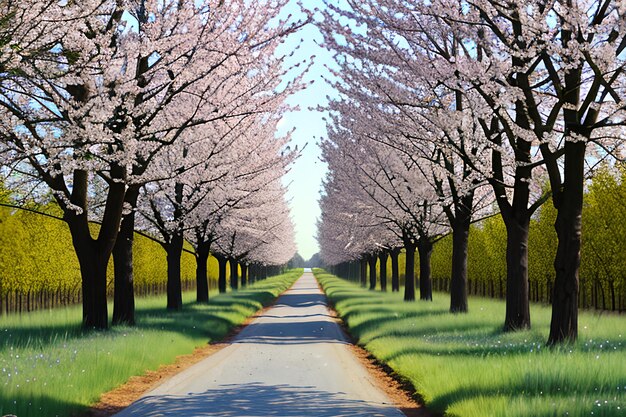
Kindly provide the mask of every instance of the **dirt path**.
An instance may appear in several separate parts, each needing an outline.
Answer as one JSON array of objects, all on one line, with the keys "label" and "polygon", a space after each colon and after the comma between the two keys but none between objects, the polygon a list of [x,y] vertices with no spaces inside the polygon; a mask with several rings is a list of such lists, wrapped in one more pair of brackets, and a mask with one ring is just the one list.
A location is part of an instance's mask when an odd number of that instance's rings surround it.
[{"label": "dirt path", "polygon": [[291,289],[281,296],[274,307],[266,311],[248,326],[233,340],[232,344],[165,382],[116,416],[121,417],[172,417],[176,416],[253,417],[283,416],[288,417],[346,417],[350,416],[403,417],[402,413],[390,404],[392,400],[377,387],[376,382],[353,353],[348,342],[326,307],[327,301],[310,272],[306,272]]}]

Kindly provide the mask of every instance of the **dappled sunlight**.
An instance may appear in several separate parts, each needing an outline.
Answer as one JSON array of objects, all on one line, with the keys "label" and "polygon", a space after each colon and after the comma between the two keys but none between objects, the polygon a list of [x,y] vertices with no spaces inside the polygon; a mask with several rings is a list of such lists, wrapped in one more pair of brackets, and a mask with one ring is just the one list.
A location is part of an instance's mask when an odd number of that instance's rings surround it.
[{"label": "dappled sunlight", "polygon": [[244,415],[250,417],[268,417],[272,416],[291,417],[313,416],[320,417],[382,417],[399,415],[392,408],[349,398],[343,393],[327,392],[309,386],[273,385],[252,382],[247,384],[233,384],[223,385],[216,389],[179,396],[150,396],[142,399],[124,416],[131,417],[155,417],[167,415],[185,417],[209,416],[214,417],[238,417]]}]

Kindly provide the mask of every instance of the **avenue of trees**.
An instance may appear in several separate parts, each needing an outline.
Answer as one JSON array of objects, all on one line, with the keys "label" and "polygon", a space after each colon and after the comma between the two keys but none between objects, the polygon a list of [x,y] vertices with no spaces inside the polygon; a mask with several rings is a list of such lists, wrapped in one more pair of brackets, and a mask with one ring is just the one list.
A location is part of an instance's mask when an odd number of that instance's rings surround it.
[{"label": "avenue of trees", "polygon": [[[210,252],[220,260],[220,283],[226,282],[225,262],[231,263],[231,284],[236,289],[240,264],[244,284],[249,269],[257,273],[261,267],[285,264],[295,253],[293,230],[280,180],[299,152],[288,148],[289,136],[275,138],[276,126],[288,108],[284,99],[305,86],[302,80],[308,65],[305,61],[290,69],[275,49],[304,23],[280,17],[287,0],[253,2],[234,0],[135,0],[127,1],[105,0],[69,1],[9,0],[0,4],[0,164],[5,186],[11,189],[16,206],[29,201],[54,201],[69,229],[80,268],[84,327],[107,329],[107,267],[112,257],[114,268],[114,324],[134,322],[133,242],[136,229],[156,237],[167,254],[167,308],[181,309],[181,257],[185,240],[193,246],[196,258],[197,300],[208,301],[207,260]],[[89,225],[98,222],[97,230]]]},{"label": "avenue of trees", "polygon": [[[626,167],[622,164],[613,167],[605,166],[596,172],[586,188],[582,224],[584,233],[581,246],[580,286],[578,304],[580,308],[592,308],[615,311],[626,311],[626,228],[622,221],[626,216]],[[500,216],[491,216],[472,224],[470,230],[467,261],[469,294],[498,298],[504,298],[506,293],[506,228]],[[552,204],[548,202],[541,206],[530,221],[528,249],[529,287],[529,297],[531,301],[547,303],[551,302],[555,274],[553,262],[557,246],[557,236],[554,227],[556,212]],[[432,282],[433,290],[448,291],[450,284],[451,258],[453,242],[452,235],[448,234],[434,244],[431,260]],[[359,280],[359,263],[355,261],[332,266],[328,269],[341,276],[353,280]],[[393,271],[390,261],[380,263],[380,256],[376,268],[384,268],[377,272],[377,288],[382,287]],[[405,282],[404,253],[400,253],[398,269],[400,283]],[[419,269],[420,259],[416,256],[415,267]]]},{"label": "avenue of trees", "polygon": [[[376,258],[392,258],[392,289],[397,289],[397,254],[402,247],[406,252],[405,301],[414,299],[414,253],[419,252],[420,299],[431,299],[431,258],[435,242],[450,233],[450,312],[468,311],[468,253],[472,220],[498,213],[504,227],[504,263],[506,307],[505,331],[530,328],[529,293],[529,238],[531,221],[547,203],[553,207],[556,237],[550,261],[554,277],[551,290],[552,320],[548,343],[552,345],[577,339],[579,290],[584,196],[588,180],[600,166],[616,172],[612,166],[624,156],[626,28],[626,7],[617,0],[545,1],[440,0],[428,1],[383,0],[347,1],[348,7],[330,6],[316,17],[325,35],[325,46],[334,52],[335,62],[329,69],[331,81],[340,95],[329,103],[328,138],[322,142],[323,158],[329,165],[318,232],[323,260],[330,265],[359,260],[364,283],[367,261],[376,266]],[[595,244],[611,248],[616,236]],[[605,192],[596,192],[593,198],[604,198]]]}]

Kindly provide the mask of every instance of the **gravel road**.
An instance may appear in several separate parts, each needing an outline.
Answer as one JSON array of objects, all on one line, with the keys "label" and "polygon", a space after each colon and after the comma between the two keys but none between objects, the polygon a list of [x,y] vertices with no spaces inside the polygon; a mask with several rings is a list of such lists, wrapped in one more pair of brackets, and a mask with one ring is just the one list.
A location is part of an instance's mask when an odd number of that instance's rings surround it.
[{"label": "gravel road", "polygon": [[195,417],[202,416],[225,417],[349,417],[403,417],[402,413],[391,405],[387,396],[377,387],[368,372],[352,353],[349,344],[338,325],[330,317],[325,296],[319,289],[312,273],[306,271],[292,288],[279,298],[275,306],[267,310],[242,331],[230,345],[165,382],[116,416],[121,417]]}]

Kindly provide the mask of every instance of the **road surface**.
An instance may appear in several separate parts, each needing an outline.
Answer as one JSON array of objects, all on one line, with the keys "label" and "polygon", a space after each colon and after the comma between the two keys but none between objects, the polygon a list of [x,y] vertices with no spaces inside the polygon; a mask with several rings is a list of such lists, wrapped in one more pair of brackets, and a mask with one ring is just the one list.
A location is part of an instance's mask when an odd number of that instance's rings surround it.
[{"label": "road surface", "polygon": [[117,417],[197,417],[201,416],[224,417],[349,417],[404,417],[402,413],[391,405],[388,397],[377,387],[368,372],[352,353],[349,344],[339,326],[330,317],[324,294],[320,291],[312,273],[306,271],[292,288],[278,299],[276,305],[257,318],[238,335],[230,345],[167,381],[118,414]]}]

